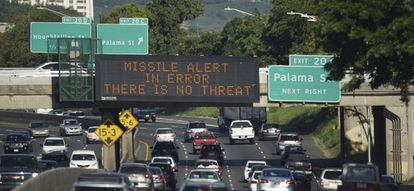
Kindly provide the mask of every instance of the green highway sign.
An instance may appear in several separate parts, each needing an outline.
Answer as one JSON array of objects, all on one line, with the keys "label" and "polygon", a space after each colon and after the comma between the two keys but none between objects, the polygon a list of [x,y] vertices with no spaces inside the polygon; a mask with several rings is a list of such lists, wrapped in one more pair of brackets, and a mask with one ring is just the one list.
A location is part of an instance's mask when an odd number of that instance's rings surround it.
[{"label": "green highway sign", "polygon": [[331,55],[289,55],[289,65],[294,66],[323,66],[333,60],[333,56]]},{"label": "green highway sign", "polygon": [[30,51],[33,53],[57,53],[58,50],[57,45],[57,38],[91,38],[91,25],[81,24],[72,24],[53,22],[32,22],[30,28]]},{"label": "green highway sign", "polygon": [[148,54],[148,25],[129,25],[107,24],[97,24],[97,38],[102,40],[101,43],[101,49],[102,54],[127,54],[144,55]]},{"label": "green highway sign", "polygon": [[148,25],[149,21],[148,23],[148,18],[120,18],[119,20],[119,24],[125,25],[125,24],[142,25]]},{"label": "green highway sign", "polygon": [[309,102],[332,103],[336,103],[340,101],[341,92],[340,91],[340,83],[337,81],[327,81],[328,73],[323,67],[295,66],[277,65],[269,66],[268,77],[268,97],[269,101],[288,102]]},{"label": "green highway sign", "polygon": [[62,23],[73,23],[86,24],[90,24],[91,22],[91,18],[87,17],[62,17]]}]

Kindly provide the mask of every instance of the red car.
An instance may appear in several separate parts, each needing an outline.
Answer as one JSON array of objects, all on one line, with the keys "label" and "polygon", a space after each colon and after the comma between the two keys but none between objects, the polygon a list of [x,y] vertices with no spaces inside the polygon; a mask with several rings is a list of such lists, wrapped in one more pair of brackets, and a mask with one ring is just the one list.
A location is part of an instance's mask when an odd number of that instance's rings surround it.
[{"label": "red car", "polygon": [[196,153],[201,150],[202,146],[204,145],[208,145],[208,144],[212,145],[217,144],[217,140],[213,132],[209,131],[203,131],[205,132],[200,132],[195,134],[193,141],[193,153]]}]

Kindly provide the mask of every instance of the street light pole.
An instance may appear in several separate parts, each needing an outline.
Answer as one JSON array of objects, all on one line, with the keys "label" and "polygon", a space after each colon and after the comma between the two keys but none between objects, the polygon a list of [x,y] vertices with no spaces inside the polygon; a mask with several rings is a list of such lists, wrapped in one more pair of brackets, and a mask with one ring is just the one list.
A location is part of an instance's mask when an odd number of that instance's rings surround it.
[{"label": "street light pole", "polygon": [[317,21],[316,16],[305,14],[304,13],[289,11],[291,12],[287,12],[288,15],[299,15],[304,18],[307,18],[307,21],[311,22],[315,22]]},{"label": "street light pole", "polygon": [[248,12],[244,11],[234,8],[232,8],[228,7],[223,9],[226,11],[235,11],[240,13],[243,14],[250,16],[255,16],[253,14]]},{"label": "street light pole", "polygon": [[60,16],[69,17],[69,16],[63,13],[50,9],[46,7],[37,7],[38,10],[45,10],[51,12]]}]

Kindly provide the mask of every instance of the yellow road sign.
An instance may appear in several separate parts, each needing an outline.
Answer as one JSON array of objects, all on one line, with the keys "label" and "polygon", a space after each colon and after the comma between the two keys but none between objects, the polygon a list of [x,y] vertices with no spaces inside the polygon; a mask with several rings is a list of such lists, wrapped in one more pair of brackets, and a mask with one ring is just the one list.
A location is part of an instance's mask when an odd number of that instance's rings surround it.
[{"label": "yellow road sign", "polygon": [[101,139],[103,143],[109,147],[114,143],[122,136],[123,132],[121,128],[113,123],[111,120],[107,119],[106,119],[103,124],[100,125],[98,129],[95,130],[95,134],[97,134],[100,139]]},{"label": "yellow road sign", "polygon": [[122,125],[128,129],[127,132],[129,132],[133,129],[138,125],[138,121],[135,118],[128,110],[123,110],[119,116],[119,120]]}]

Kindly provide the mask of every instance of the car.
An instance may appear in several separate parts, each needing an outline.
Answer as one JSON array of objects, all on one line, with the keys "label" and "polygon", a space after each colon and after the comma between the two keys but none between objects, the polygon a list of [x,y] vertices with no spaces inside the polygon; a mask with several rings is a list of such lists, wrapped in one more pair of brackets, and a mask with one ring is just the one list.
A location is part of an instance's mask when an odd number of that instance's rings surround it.
[{"label": "car", "polygon": [[79,120],[75,119],[65,119],[60,123],[59,128],[60,134],[61,136],[72,135],[82,135],[82,124],[77,121]]},{"label": "car", "polygon": [[254,136],[255,138],[255,131],[253,126],[251,122],[248,120],[235,120],[231,122],[229,130],[229,144],[234,144],[235,141],[238,140],[244,141],[247,140],[252,144],[256,143],[255,142]]},{"label": "car", "polygon": [[220,177],[222,176],[222,167],[218,164],[217,160],[205,159],[201,159],[197,161],[196,161],[195,165],[195,169],[211,169],[215,170]]},{"label": "car", "polygon": [[41,160],[52,160],[57,162],[59,166],[68,166],[67,162],[68,159],[67,152],[55,151],[45,154],[42,154],[41,156]]},{"label": "car", "polygon": [[40,160],[38,161],[40,166],[43,172],[44,171],[49,170],[55,168],[59,167],[58,166],[58,163],[56,161],[52,160]]},{"label": "car", "polygon": [[293,176],[296,182],[296,191],[316,191],[318,188],[318,183],[313,173],[308,171],[292,171]]},{"label": "car", "polygon": [[133,108],[132,111],[133,115],[138,119],[136,120],[145,120],[143,121],[148,122],[150,119],[153,123],[156,122],[156,110],[151,108],[143,109],[145,108]]},{"label": "car", "polygon": [[279,125],[275,124],[263,123],[258,130],[258,138],[261,140],[263,140],[267,138],[277,138],[281,131]]},{"label": "car", "polygon": [[338,186],[338,191],[346,191],[350,190],[355,191],[364,191],[368,190],[373,191],[381,191],[380,184],[380,179],[379,170],[377,166],[373,164],[368,164],[348,163],[344,163],[342,170],[342,185]]},{"label": "car", "polygon": [[312,164],[309,156],[305,154],[289,154],[284,165],[286,169],[287,168],[293,170],[312,171]]},{"label": "car", "polygon": [[122,163],[118,171],[120,173],[127,174],[131,183],[133,184],[136,189],[143,190],[152,191],[154,188],[154,181],[151,173],[146,164],[138,163]]},{"label": "car", "polygon": [[54,109],[48,112],[49,115],[63,116],[63,115],[65,111],[64,109]]},{"label": "car", "polygon": [[206,180],[202,181],[198,180],[199,181],[190,180],[186,180],[182,185],[179,191],[229,191],[231,190],[228,184],[222,181],[216,181]]},{"label": "car", "polygon": [[252,167],[258,165],[262,165],[266,166],[267,164],[267,162],[265,161],[261,161],[249,160],[248,162],[247,160],[244,170],[244,180],[246,180],[247,181],[249,176],[248,175]]},{"label": "car", "polygon": [[261,177],[260,175],[259,177],[257,186],[257,190],[264,191],[295,191],[295,181],[293,175],[289,169],[281,168],[267,168],[262,171]]},{"label": "car", "polygon": [[99,127],[97,126],[92,126],[88,128],[85,132],[85,136],[86,144],[101,142],[100,138],[98,136],[95,132]]},{"label": "car", "polygon": [[173,158],[172,157],[160,156],[156,156],[158,157],[154,157],[151,159],[151,163],[158,162],[164,162],[170,164],[172,169],[173,169],[174,172],[177,172],[178,170],[177,165]]},{"label": "car", "polygon": [[164,142],[162,141],[169,142],[174,142],[176,138],[176,134],[173,129],[169,128],[158,128],[155,133],[154,136],[155,140],[154,138],[154,141]]},{"label": "car", "polygon": [[131,182],[129,180],[128,176],[124,174],[119,173],[105,172],[101,172],[97,173],[93,173],[85,174],[80,175],[76,181],[72,186],[71,191],[95,190],[106,190],[127,191],[135,191],[135,189]]},{"label": "car", "polygon": [[152,149],[151,155],[152,157],[161,156],[170,156],[175,160],[173,161],[178,162],[179,161],[178,152],[179,147],[173,142],[155,142],[154,146],[150,148]]},{"label": "car", "polygon": [[195,133],[195,136],[193,140],[193,152],[194,154],[198,153],[203,145],[213,145],[218,143],[216,138],[213,132],[209,131],[203,131],[205,132],[201,132]]},{"label": "car", "polygon": [[393,176],[387,175],[381,175],[380,182],[381,180],[381,191],[399,191],[399,185],[395,180]]},{"label": "car", "polygon": [[191,170],[186,179],[186,180],[199,181],[207,181],[205,180],[216,181],[218,182],[223,181],[222,180],[218,174],[217,174],[216,170],[212,169],[193,169],[195,170]]},{"label": "car", "polygon": [[281,165],[284,166],[289,155],[290,154],[304,154],[306,153],[306,149],[303,149],[303,147],[299,145],[287,145],[281,153]]},{"label": "car", "polygon": [[280,155],[283,150],[284,150],[285,146],[292,145],[296,145],[300,146],[302,145],[302,141],[303,139],[299,137],[300,136],[296,133],[280,133],[278,139],[276,143],[276,154]]},{"label": "car", "polygon": [[44,140],[43,144],[39,145],[42,147],[42,152],[43,154],[47,154],[53,152],[62,152],[66,153],[69,146],[70,145],[66,144],[64,138],[60,137],[49,137]]},{"label": "car", "polygon": [[49,125],[46,123],[42,121],[33,121],[29,123],[28,128],[31,132],[31,135],[34,137],[45,137],[49,136]]},{"label": "car", "polygon": [[201,121],[189,121],[184,129],[184,142],[188,142],[192,141],[195,135],[195,133],[207,131],[207,128],[205,123]]},{"label": "car", "polygon": [[167,186],[168,187],[172,190],[176,190],[176,185],[177,181],[176,178],[175,173],[171,167],[170,164],[166,163],[159,162],[155,162],[153,163],[149,163],[148,167],[159,167],[162,171],[165,176],[165,178]]},{"label": "car", "polygon": [[38,176],[42,169],[40,167],[39,163],[35,155],[29,154],[4,154],[0,156],[0,175],[1,173],[0,182],[0,189],[10,189],[22,184],[27,180],[34,177]]},{"label": "car", "polygon": [[342,185],[341,176],[342,178],[342,169],[336,168],[328,168],[323,170],[320,177],[319,182],[320,191],[336,191],[338,187],[338,186]]},{"label": "car", "polygon": [[6,139],[4,143],[4,152],[7,153],[18,153],[29,152],[33,152],[33,142],[31,138],[26,134],[22,133],[11,133],[6,136]]},{"label": "car", "polygon": [[157,191],[165,191],[166,189],[166,181],[164,173],[162,172],[161,168],[157,167],[148,167],[153,177],[154,183],[154,190]]},{"label": "car", "polygon": [[254,173],[256,171],[260,171],[260,173],[263,169],[268,168],[272,167],[271,166],[261,164],[259,165],[253,165],[250,170],[248,174],[248,176],[247,180],[250,181],[250,179]]},{"label": "car", "polygon": [[249,183],[250,190],[253,191],[257,191],[257,187],[258,179],[262,172],[263,171],[254,171],[249,179],[248,183]]},{"label": "car", "polygon": [[223,153],[224,149],[218,144],[214,145],[203,145],[200,152],[199,159],[212,159],[217,161],[219,165],[219,166],[223,166],[224,162],[224,157]]},{"label": "car", "polygon": [[82,111],[65,111],[64,113],[63,111],[63,116],[68,117],[84,118],[85,118],[85,113]]},{"label": "car", "polygon": [[94,151],[92,150],[77,150],[73,151],[71,156],[70,158],[70,162],[69,167],[74,168],[83,168],[94,169],[98,169],[99,167],[98,161]]}]

